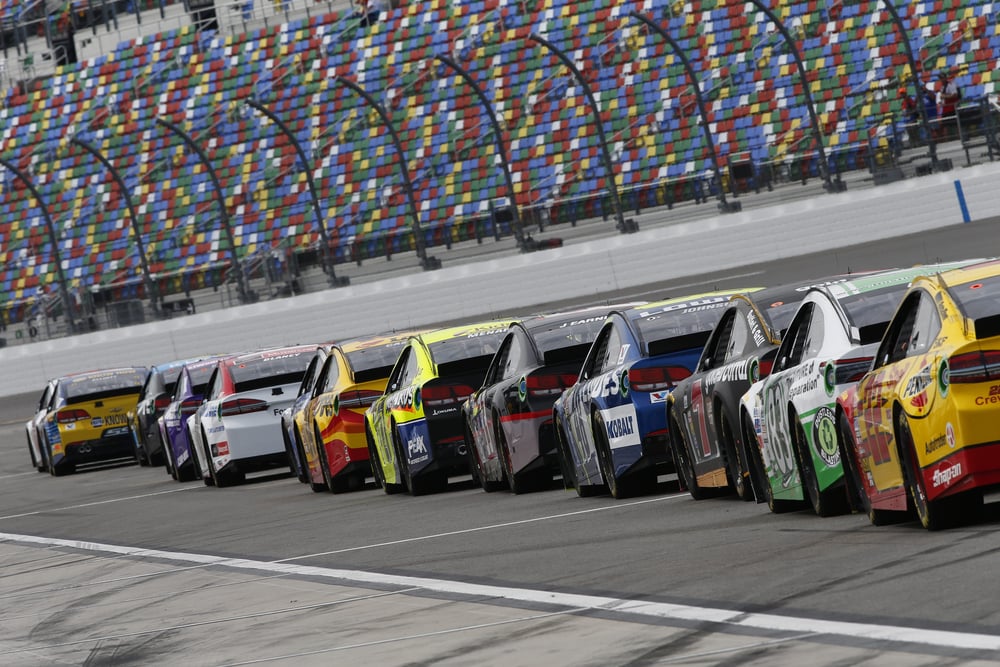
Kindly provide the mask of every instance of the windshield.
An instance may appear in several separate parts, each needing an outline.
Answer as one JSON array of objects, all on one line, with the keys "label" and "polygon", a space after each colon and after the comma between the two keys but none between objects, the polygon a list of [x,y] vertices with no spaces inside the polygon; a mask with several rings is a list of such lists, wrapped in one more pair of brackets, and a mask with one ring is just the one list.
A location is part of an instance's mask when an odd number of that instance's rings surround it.
[{"label": "windshield", "polygon": [[543,356],[551,351],[593,342],[606,319],[606,313],[600,315],[580,317],[576,319],[565,319],[541,318],[535,321],[526,323],[526,328],[532,336],[539,351]]},{"label": "windshield", "polygon": [[499,327],[495,329],[475,332],[468,335],[444,340],[428,345],[434,363],[438,365],[460,360],[474,358],[486,355],[493,355],[507,332],[507,327]]},{"label": "windshield", "polygon": [[284,384],[300,383],[308,365],[315,353],[315,349],[300,349],[286,352],[277,351],[246,359],[231,366],[230,370],[237,392]]},{"label": "windshield", "polygon": [[129,368],[104,372],[66,379],[61,384],[61,390],[67,401],[78,402],[133,393],[139,394],[145,379],[146,370],[142,368]]}]

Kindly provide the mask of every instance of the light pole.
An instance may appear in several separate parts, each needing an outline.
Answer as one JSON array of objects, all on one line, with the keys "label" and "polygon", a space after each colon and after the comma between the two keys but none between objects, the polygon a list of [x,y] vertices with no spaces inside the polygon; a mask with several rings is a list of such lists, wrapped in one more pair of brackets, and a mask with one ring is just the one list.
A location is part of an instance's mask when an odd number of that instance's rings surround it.
[{"label": "light pole", "polygon": [[518,247],[522,253],[536,249],[533,247],[529,247],[524,236],[523,226],[516,200],[510,166],[503,140],[503,134],[493,106],[482,89],[471,75],[449,56],[443,55],[435,55],[436,59],[448,66],[460,75],[464,81],[470,85],[482,104],[491,123],[495,137],[495,142],[500,159],[512,211],[514,232]]},{"label": "light pole", "polygon": [[261,103],[252,98],[246,100],[247,105],[259,111],[272,121],[289,140],[296,151],[305,171],[307,184],[310,194],[316,226],[320,234],[322,246],[321,259],[324,271],[327,275],[330,286],[337,287],[350,285],[349,277],[337,277],[335,272],[333,259],[330,253],[330,241],[324,221],[312,173],[312,168],[300,143],[284,122],[275,114]]},{"label": "light pole", "polygon": [[44,199],[29,177],[11,162],[0,157],[0,163],[14,174],[29,190],[37,201],[46,225],[55,262],[60,294],[67,317],[68,326],[71,333],[77,333],[77,327],[73,312],[73,305],[70,300],[66,277],[62,265],[61,254],[59,250],[54,224]]},{"label": "light pole", "polygon": [[742,205],[738,202],[728,202],[725,195],[719,162],[713,135],[709,126],[706,107],[697,76],[690,62],[677,41],[658,24],[647,17],[633,10],[628,15],[643,23],[667,42],[681,62],[689,79],[696,98],[704,136],[711,158],[718,190],[718,207],[721,212],[727,213],[741,211]]},{"label": "light pole", "polygon": [[189,134],[175,124],[161,117],[156,117],[155,121],[180,137],[191,150],[195,152],[206,169],[213,183],[222,223],[230,247],[232,267],[236,277],[238,298],[241,303],[249,303],[252,299],[238,254],[233,231],[226,207],[224,194],[216,172],[206,155]]},{"label": "light pole", "polygon": [[132,231],[136,241],[138,255],[148,298],[155,314],[160,312],[160,303],[158,291],[149,270],[145,249],[138,221],[133,204],[132,196],[118,172],[106,157],[93,145],[81,139],[77,136],[72,136],[70,142],[82,148],[99,160],[111,174],[118,186],[125,201],[130,220]]},{"label": "light pole", "polygon": [[410,176],[401,142],[383,106],[378,103],[375,99],[353,80],[338,76],[333,79],[334,84],[342,84],[360,96],[376,111],[389,133],[397,154],[399,167],[404,183],[404,188],[408,200],[412,218],[412,226],[416,250],[422,269],[427,270],[433,270],[441,267],[441,260],[427,255],[426,246],[419,223],[419,213]]},{"label": "light pole", "polygon": [[622,233],[630,233],[638,231],[638,226],[633,219],[625,220],[616,182],[612,160],[598,106],[589,86],[577,67],[567,55],[547,40],[532,32],[528,39],[542,45],[554,54],[570,71],[583,90],[588,100],[590,106],[602,151],[602,160],[617,222],[616,228]]}]

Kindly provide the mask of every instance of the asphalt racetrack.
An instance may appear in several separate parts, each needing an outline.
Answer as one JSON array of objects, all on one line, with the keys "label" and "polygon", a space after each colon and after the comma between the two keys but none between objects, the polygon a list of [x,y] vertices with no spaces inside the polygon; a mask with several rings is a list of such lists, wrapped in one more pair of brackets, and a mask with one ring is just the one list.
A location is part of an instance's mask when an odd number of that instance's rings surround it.
[{"label": "asphalt racetrack", "polygon": [[[863,664],[1000,664],[1000,506],[987,504],[978,520],[965,527],[931,534],[914,522],[878,528],[859,515],[821,519],[804,512],[774,516],[763,506],[726,497],[695,502],[665,478],[657,495],[620,502],[606,496],[584,499],[560,488],[522,496],[484,492],[461,480],[444,493],[427,497],[387,496],[373,488],[347,495],[314,494],[287,475],[267,475],[226,490],[173,482],[162,469],[115,464],[57,479],[31,469],[23,429],[40,387],[24,387],[26,394],[5,399],[0,410],[0,657],[2,665],[293,664],[443,665]],[[999,254],[1000,222],[984,221],[930,233],[740,269],[723,276],[706,275],[606,296],[610,299],[655,298],[719,287],[774,284],[832,273]]]}]

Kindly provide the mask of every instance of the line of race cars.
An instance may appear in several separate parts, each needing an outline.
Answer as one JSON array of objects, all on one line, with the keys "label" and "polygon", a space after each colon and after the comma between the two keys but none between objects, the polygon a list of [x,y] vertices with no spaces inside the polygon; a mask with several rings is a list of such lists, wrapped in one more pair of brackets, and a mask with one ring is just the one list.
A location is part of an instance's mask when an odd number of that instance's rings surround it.
[{"label": "line of race cars", "polygon": [[967,261],[822,278],[792,285],[719,291],[647,303],[629,303],[500,321],[366,336],[342,341],[181,360],[151,368],[129,367],[76,374],[48,381],[26,431],[33,466],[57,476],[111,457],[132,456],[142,465],[163,465],[174,479],[222,487],[241,482],[247,473],[284,466],[316,492],[361,490],[370,475],[386,493],[426,494],[443,490],[453,476],[470,475],[485,490],[519,493],[549,488],[557,478],[583,496],[606,492],[619,499],[655,491],[660,474],[673,472],[695,500],[725,492],[767,504],[774,513],[809,508],[821,517],[858,510],[877,525],[914,515],[930,530],[969,520],[987,490],[1000,485],[1000,260]]}]

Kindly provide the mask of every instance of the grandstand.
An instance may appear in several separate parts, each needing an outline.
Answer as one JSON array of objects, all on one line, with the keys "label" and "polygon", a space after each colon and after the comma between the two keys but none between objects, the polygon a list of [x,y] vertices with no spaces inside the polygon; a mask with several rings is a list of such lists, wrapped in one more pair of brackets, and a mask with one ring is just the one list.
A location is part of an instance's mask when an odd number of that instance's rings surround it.
[{"label": "grandstand", "polygon": [[[602,165],[598,135],[581,86],[557,60],[527,38],[538,33],[569,54],[596,96],[616,171],[614,180],[628,208],[640,209],[708,199],[721,188],[734,192],[822,175],[803,94],[806,86],[814,99],[831,172],[879,171],[896,163],[908,141],[902,94],[912,77],[900,37],[879,2],[822,0],[769,3],[793,35],[809,75],[800,81],[787,43],[752,3],[723,1],[415,0],[381,10],[376,21],[352,5],[296,0],[270,0],[191,6],[144,0],[135,13],[116,14],[117,30],[87,15],[86,23],[67,33],[80,62],[66,62],[50,34],[16,39],[17,68],[5,68],[0,125],[0,156],[33,180],[51,215],[67,286],[79,319],[103,304],[167,297],[224,285],[233,277],[234,259],[251,275],[316,261],[323,252],[305,176],[308,169],[317,186],[331,254],[340,265],[414,250],[414,222],[430,248],[512,231],[501,212],[513,202],[530,225],[553,225],[610,215],[609,178]],[[1000,38],[993,2],[936,0],[897,4],[926,84],[936,86],[935,72],[954,72],[966,100],[986,100],[997,92],[994,71]],[[62,310],[55,256],[38,203],[9,169],[0,175],[0,299],[4,322],[22,321],[39,307]],[[702,134],[692,86],[668,44],[627,15],[634,9],[657,22],[678,41],[696,71],[725,178],[717,183]],[[464,80],[434,58],[448,54],[483,87],[501,121],[515,188],[509,193],[500,169],[491,124]],[[413,221],[389,132],[365,101],[335,83],[337,76],[354,80],[388,110],[404,148],[420,219]],[[282,118],[312,162],[304,166],[281,130],[244,102],[251,98]],[[125,197],[133,201],[155,295],[148,294]],[[122,194],[104,167],[72,139],[91,144],[114,165],[130,191]],[[27,3],[35,10],[64,18],[88,3]],[[175,124],[203,149],[207,164],[156,119]],[[0,4],[2,25],[15,25],[13,3]],[[220,213],[210,166],[220,183],[226,216]],[[224,220],[231,222],[235,248],[229,245]]]}]

